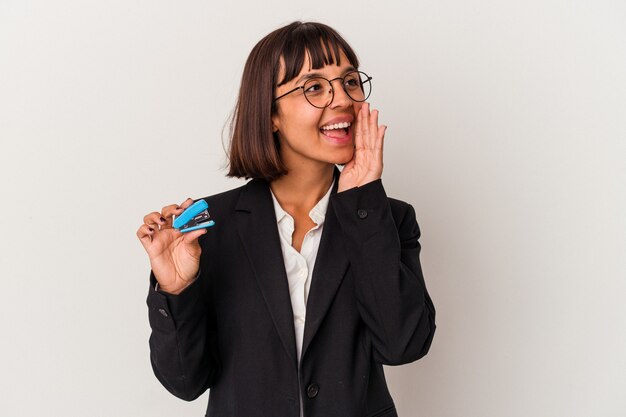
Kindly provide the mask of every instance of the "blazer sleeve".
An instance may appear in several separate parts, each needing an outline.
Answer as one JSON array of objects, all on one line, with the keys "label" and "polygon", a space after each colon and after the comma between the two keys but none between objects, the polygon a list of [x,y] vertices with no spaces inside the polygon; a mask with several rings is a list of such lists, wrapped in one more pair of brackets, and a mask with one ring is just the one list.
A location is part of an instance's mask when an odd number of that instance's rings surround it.
[{"label": "blazer sleeve", "polygon": [[397,365],[414,361],[424,356],[429,350],[435,331],[435,308],[426,288],[419,258],[421,246],[418,241],[420,234],[413,207],[406,203],[395,205],[394,213],[380,179],[332,196],[332,204],[345,238],[346,249],[355,278],[355,289],[358,309],[370,337],[374,361],[387,365]]},{"label": "blazer sleeve", "polygon": [[189,401],[196,399],[215,383],[219,369],[214,321],[206,302],[207,288],[206,278],[200,273],[199,277],[179,294],[174,295],[155,290],[156,280],[151,272],[149,293],[147,299],[149,314],[149,320],[152,331],[149,339],[151,364],[156,377],[167,390],[179,398]]}]

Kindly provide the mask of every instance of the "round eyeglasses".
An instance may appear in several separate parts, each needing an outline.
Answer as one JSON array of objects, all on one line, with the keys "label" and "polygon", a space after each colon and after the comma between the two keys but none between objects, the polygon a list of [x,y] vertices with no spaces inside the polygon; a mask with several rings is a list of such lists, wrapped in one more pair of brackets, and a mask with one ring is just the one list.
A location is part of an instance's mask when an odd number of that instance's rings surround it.
[{"label": "round eyeglasses", "polygon": [[274,99],[274,102],[296,91],[302,89],[306,100],[313,106],[321,109],[330,105],[334,98],[334,90],[332,82],[337,80],[341,80],[343,89],[346,93],[353,101],[360,102],[366,101],[371,92],[371,82],[372,78],[363,72],[359,71],[352,71],[347,73],[344,77],[339,77],[329,80],[323,77],[317,76],[309,78],[304,84],[289,91]]}]

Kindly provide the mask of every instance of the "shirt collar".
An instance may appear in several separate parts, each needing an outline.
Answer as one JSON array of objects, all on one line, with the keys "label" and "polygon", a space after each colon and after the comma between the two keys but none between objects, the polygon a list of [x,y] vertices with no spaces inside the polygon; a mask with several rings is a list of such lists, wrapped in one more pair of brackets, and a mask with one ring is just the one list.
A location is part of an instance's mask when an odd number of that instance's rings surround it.
[{"label": "shirt collar", "polygon": [[[309,216],[318,226],[324,224],[325,217],[332,189],[336,179],[334,178],[327,192],[319,201],[309,212]],[[285,217],[292,218],[280,205],[270,187],[270,191],[273,201],[276,218],[277,223],[280,223]]]}]

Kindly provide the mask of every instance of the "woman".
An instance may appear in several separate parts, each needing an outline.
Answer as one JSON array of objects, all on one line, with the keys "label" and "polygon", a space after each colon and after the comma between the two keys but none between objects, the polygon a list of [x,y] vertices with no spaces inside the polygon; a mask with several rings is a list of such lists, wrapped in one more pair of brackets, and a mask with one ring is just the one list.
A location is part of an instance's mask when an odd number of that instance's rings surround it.
[{"label": "woman", "polygon": [[232,127],[228,176],[253,178],[242,187],[205,198],[216,226],[183,234],[172,228],[172,218],[194,202],[190,199],[147,215],[137,234],[149,256],[152,269],[149,305],[151,362],[157,378],[174,395],[191,401],[210,388],[207,416],[250,417],[351,417],[397,416],[385,379],[382,365],[397,365],[417,360],[428,352],[435,329],[435,311],[424,284],[419,258],[419,229],[412,206],[386,196],[381,180],[383,143],[386,127],[378,125],[378,112],[368,107],[371,77],[359,72],[356,54],[338,33],[323,24],[294,22],[267,35],[254,47],[246,63]]}]

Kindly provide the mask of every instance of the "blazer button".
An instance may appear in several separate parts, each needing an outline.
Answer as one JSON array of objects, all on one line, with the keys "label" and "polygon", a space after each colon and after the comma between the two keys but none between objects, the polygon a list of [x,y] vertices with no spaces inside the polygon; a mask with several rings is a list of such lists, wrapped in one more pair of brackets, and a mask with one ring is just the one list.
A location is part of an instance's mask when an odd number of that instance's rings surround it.
[{"label": "blazer button", "polygon": [[319,386],[316,384],[310,384],[307,388],[307,394],[308,398],[312,399],[316,397],[318,394],[319,390]]},{"label": "blazer button", "polygon": [[363,209],[359,209],[357,212],[358,217],[362,219],[365,219],[368,215],[368,214],[367,210]]},{"label": "blazer button", "polygon": [[158,310],[161,315],[166,318],[168,317],[168,314],[166,310],[161,308],[161,309]]}]

